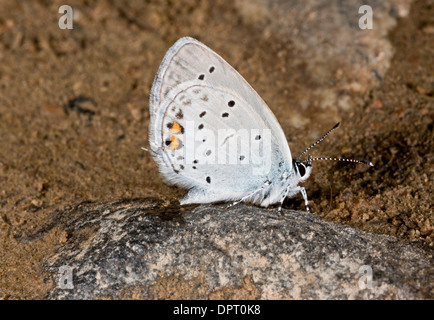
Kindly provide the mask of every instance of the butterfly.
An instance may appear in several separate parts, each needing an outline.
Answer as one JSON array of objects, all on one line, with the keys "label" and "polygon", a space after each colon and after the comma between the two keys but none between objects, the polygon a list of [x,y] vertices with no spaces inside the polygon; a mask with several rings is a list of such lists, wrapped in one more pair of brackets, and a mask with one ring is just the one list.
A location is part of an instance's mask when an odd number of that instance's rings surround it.
[{"label": "butterfly", "polygon": [[301,156],[321,141],[340,124],[335,126],[320,139],[308,148],[298,158],[293,159],[284,133],[277,119],[267,105],[243,77],[220,56],[201,42],[189,37],[185,37],[178,40],[167,52],[158,70],[153,83],[150,96],[150,110],[149,143],[153,157],[158,165],[160,173],[166,182],[188,190],[180,204],[224,202],[232,202],[231,206],[241,202],[248,202],[265,207],[278,203],[280,212],[284,200],[301,193],[308,211],[309,207],[305,188],[299,185],[311,175],[313,160],[339,160],[357,162],[373,165],[368,161],[346,159],[316,158],[309,156],[307,160],[299,160]]}]

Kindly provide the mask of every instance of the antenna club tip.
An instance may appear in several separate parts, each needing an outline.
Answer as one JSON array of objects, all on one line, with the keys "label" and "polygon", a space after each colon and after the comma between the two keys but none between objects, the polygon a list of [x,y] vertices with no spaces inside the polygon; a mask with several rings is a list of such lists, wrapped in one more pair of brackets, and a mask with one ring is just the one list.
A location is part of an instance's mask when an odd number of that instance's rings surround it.
[{"label": "antenna club tip", "polygon": [[340,126],[340,122],[339,122],[332,128],[334,129],[338,128]]},{"label": "antenna club tip", "polygon": [[372,167],[374,167],[374,164],[372,162],[365,160],[364,163]]}]

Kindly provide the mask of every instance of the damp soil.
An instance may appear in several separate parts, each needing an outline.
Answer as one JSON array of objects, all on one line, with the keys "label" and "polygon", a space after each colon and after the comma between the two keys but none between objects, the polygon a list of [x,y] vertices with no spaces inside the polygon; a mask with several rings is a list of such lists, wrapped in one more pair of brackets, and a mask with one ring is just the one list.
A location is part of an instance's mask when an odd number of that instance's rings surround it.
[{"label": "damp soil", "polygon": [[[140,14],[132,10],[130,6],[104,1],[89,5],[87,1],[77,3],[76,27],[73,32],[60,32],[58,26],[58,9],[61,3],[44,1],[6,2],[0,3],[0,186],[0,299],[42,299],[53,285],[51,277],[41,272],[40,263],[68,239],[60,224],[35,240],[24,239],[21,235],[42,225],[50,213],[85,201],[102,202],[136,198],[155,197],[170,204],[183,195],[185,191],[164,184],[151,157],[140,149],[146,143],[149,120],[148,99],[153,79],[166,49],[181,36],[190,35],[202,41],[220,53],[249,81],[281,120],[292,116],[283,95],[289,74],[298,74],[300,69],[284,69],[275,65],[276,55],[284,49],[278,36],[265,39],[250,25],[243,23],[228,3],[215,2],[212,7],[206,2],[186,1],[181,5],[176,2],[144,4]],[[432,214],[433,171],[434,51],[434,3],[427,1],[415,1],[407,18],[400,20],[389,37],[396,51],[390,67],[379,87],[365,93],[362,106],[341,113],[341,128],[317,148],[317,155],[342,156],[373,161],[374,167],[328,162],[315,162],[314,173],[306,185],[312,211],[326,219],[371,232],[398,237],[402,240],[432,246],[434,238],[434,220]],[[303,115],[309,121],[300,128],[291,128],[281,123],[295,154],[314,141],[305,133],[312,129],[325,132],[335,124],[333,120],[319,123],[316,110],[306,109]],[[285,202],[285,208],[304,210],[304,204],[300,197]]]}]

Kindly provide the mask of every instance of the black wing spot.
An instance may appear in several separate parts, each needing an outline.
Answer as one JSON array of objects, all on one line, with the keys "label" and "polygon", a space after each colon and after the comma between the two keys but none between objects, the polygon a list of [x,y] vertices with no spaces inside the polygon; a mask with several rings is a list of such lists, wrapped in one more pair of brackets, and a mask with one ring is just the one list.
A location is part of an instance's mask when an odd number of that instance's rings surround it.
[{"label": "black wing spot", "polygon": [[215,68],[214,66],[211,66],[209,70],[209,74],[210,73],[214,72]]},{"label": "black wing spot", "polygon": [[228,106],[230,107],[233,107],[235,105],[235,101],[231,100],[228,102]]},{"label": "black wing spot", "polygon": [[240,161],[244,160],[245,158],[245,156],[243,155],[240,156]]},{"label": "black wing spot", "polygon": [[208,177],[206,177],[206,181],[207,183],[211,183],[211,179],[208,175]]},{"label": "black wing spot", "polygon": [[199,75],[198,79],[200,80],[204,80],[205,76],[206,75],[202,74],[200,75]]},{"label": "black wing spot", "polygon": [[183,115],[184,117],[182,109],[178,109],[180,110],[175,114],[177,115],[175,115],[177,119],[183,119]]},{"label": "black wing spot", "polygon": [[208,150],[206,153],[207,156],[211,155],[211,150]]},{"label": "black wing spot", "polygon": [[226,112],[222,114],[222,118],[223,117],[227,118],[229,115],[230,114]]},{"label": "black wing spot", "polygon": [[201,112],[199,116],[202,118],[206,113],[206,111],[203,111],[202,114]]},{"label": "black wing spot", "polygon": [[202,124],[201,123],[198,127],[199,130],[203,129],[204,125]]},{"label": "black wing spot", "polygon": [[259,136],[258,134],[255,138],[255,140],[260,140],[261,138],[260,134]]}]

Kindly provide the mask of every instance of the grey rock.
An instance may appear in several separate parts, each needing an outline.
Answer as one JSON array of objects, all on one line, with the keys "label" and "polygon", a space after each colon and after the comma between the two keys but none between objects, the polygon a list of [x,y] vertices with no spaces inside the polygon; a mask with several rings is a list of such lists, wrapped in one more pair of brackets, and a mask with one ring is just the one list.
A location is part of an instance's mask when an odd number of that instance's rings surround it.
[{"label": "grey rock", "polygon": [[[48,295],[49,299],[139,298],[146,299],[207,299],[212,298],[283,299],[433,299],[434,295],[433,250],[416,244],[404,243],[394,238],[368,233],[327,221],[312,213],[283,210],[283,214],[279,214],[276,209],[265,209],[244,205],[228,208],[224,205],[205,205],[182,208],[173,204],[166,206],[160,201],[152,199],[135,199],[103,204],[84,203],[64,211],[56,210],[49,218],[45,227],[35,233],[35,237],[55,226],[61,226],[68,234],[68,240],[57,252],[45,262],[43,268],[53,276],[56,286]],[[72,289],[66,289],[59,270],[63,265],[72,270]],[[372,271],[372,285],[363,279],[367,277],[369,267]]]}]

